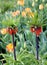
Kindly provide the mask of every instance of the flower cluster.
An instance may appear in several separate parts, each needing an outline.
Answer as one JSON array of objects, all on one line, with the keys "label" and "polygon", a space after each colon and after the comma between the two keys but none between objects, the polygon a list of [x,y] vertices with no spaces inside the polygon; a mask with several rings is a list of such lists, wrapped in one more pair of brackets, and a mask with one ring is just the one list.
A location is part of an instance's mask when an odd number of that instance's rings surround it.
[{"label": "flower cluster", "polygon": [[36,36],[39,36],[40,35],[42,31],[42,27],[31,27],[30,30],[31,32],[36,34]]}]

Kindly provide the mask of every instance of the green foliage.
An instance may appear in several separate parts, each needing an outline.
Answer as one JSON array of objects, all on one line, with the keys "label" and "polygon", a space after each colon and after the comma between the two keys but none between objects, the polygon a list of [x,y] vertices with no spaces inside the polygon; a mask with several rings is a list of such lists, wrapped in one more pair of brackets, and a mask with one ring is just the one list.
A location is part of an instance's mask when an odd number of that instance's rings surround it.
[{"label": "green foliage", "polygon": [[[1,55],[2,55],[7,62],[4,64],[3,65],[47,65],[47,2],[46,4],[47,0],[24,0],[25,2],[24,6],[20,6],[17,4],[17,0],[0,0],[0,41],[1,39],[0,44],[1,48],[0,46],[0,52],[2,48],[6,50],[6,46],[10,43],[12,43],[12,36],[9,34],[2,35],[1,33],[1,29],[3,28],[10,27],[14,28],[12,27],[17,27],[18,28],[18,32],[16,34],[14,39],[16,42],[15,41],[16,47],[16,55],[17,59],[15,62],[13,55],[13,53],[10,53],[6,51],[8,53],[4,54],[0,54]],[[36,37],[35,33],[31,33],[30,31],[30,27],[33,26],[42,26],[42,30],[44,26],[45,27],[45,31],[42,32],[39,37],[40,38],[39,43],[39,60],[36,60]],[[21,13],[26,9],[24,8],[29,8],[27,7],[31,8],[31,12],[35,13],[34,14],[34,17],[28,17],[30,16],[22,17]],[[13,12],[17,11],[18,9],[20,11],[20,15],[18,16],[12,17],[11,12]],[[39,10],[39,5],[42,4],[44,5],[44,9],[43,10]],[[2,65],[3,58],[1,61],[0,59],[0,65]],[[34,6],[32,6],[32,4],[34,1]]]},{"label": "green foliage", "polygon": [[[46,21],[45,20],[47,20],[47,18],[44,18],[46,14],[44,15],[40,13],[36,12],[34,13],[34,17],[32,17],[30,21],[28,21],[28,23],[27,23],[29,26],[37,26],[40,27],[40,26],[47,26]],[[43,18],[44,18],[44,19]]]},{"label": "green foliage", "polygon": [[27,50],[23,50],[18,53],[17,54],[17,60],[14,60],[13,55],[12,57],[12,53],[10,54],[0,54],[4,56],[3,57],[6,59],[6,63],[3,65],[12,65],[10,64],[15,65],[47,65],[47,64],[46,60],[47,61],[46,57],[47,59],[47,55],[46,53],[44,57],[44,54],[43,57],[39,60],[40,61],[36,60],[35,56],[31,53],[30,54]]},{"label": "green foliage", "polygon": [[7,19],[2,21],[2,24],[8,27],[12,27],[13,26],[17,27],[18,26],[20,22],[18,21],[20,21],[20,17],[19,17],[15,19],[14,20],[11,16],[11,18],[7,18]]}]

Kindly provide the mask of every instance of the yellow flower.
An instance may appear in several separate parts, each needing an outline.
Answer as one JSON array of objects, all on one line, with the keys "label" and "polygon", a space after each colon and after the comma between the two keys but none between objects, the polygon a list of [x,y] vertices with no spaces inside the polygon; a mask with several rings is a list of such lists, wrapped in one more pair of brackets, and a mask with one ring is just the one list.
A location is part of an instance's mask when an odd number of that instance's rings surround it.
[{"label": "yellow flower", "polygon": [[43,4],[40,4],[39,7],[40,11],[41,10],[44,8]]},{"label": "yellow flower", "polygon": [[26,12],[24,11],[22,11],[22,16],[25,17],[26,17]]},{"label": "yellow flower", "polygon": [[20,11],[18,10],[14,12],[12,12],[12,16],[14,17],[20,14]]},{"label": "yellow flower", "polygon": [[29,8],[25,8],[25,10],[27,13],[31,11],[31,9]]},{"label": "yellow flower", "polygon": [[24,6],[24,0],[18,0],[17,4],[23,6]]},{"label": "yellow flower", "polygon": [[7,33],[7,28],[3,28],[3,30],[2,28],[0,32],[2,33],[0,34],[4,34],[3,35]]},{"label": "yellow flower", "polygon": [[13,50],[13,45],[14,44],[10,43],[6,46],[6,50],[9,52],[13,52],[14,48]]},{"label": "yellow flower", "polygon": [[34,17],[34,13],[33,12],[29,12],[28,15],[28,16],[33,17]]}]

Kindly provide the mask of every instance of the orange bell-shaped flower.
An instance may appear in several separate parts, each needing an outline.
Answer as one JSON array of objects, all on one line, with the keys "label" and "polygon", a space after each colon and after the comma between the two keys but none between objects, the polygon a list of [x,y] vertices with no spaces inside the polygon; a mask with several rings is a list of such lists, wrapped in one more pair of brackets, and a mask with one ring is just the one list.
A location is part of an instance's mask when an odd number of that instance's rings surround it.
[{"label": "orange bell-shaped flower", "polygon": [[36,34],[36,36],[39,36],[40,35],[42,31],[42,27],[38,27],[34,28],[36,27],[31,27],[30,30],[31,32]]},{"label": "orange bell-shaped flower", "polygon": [[36,35],[39,36],[40,35],[42,31],[42,27],[38,27],[35,31]]},{"label": "orange bell-shaped flower", "polygon": [[12,28],[8,28],[8,32],[10,35],[15,34],[17,34],[15,33],[19,30],[17,28],[13,29]]}]

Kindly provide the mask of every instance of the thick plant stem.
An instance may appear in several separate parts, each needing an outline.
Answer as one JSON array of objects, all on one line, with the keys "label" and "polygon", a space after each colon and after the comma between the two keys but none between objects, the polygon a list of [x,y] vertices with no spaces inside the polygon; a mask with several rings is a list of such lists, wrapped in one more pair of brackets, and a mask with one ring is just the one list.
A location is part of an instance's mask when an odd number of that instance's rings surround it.
[{"label": "thick plant stem", "polygon": [[39,60],[39,40],[37,36],[36,37],[36,52],[37,60]]},{"label": "thick plant stem", "polygon": [[16,56],[15,47],[14,36],[14,34],[12,34],[12,39],[13,43],[14,53],[14,58],[16,61]]}]

